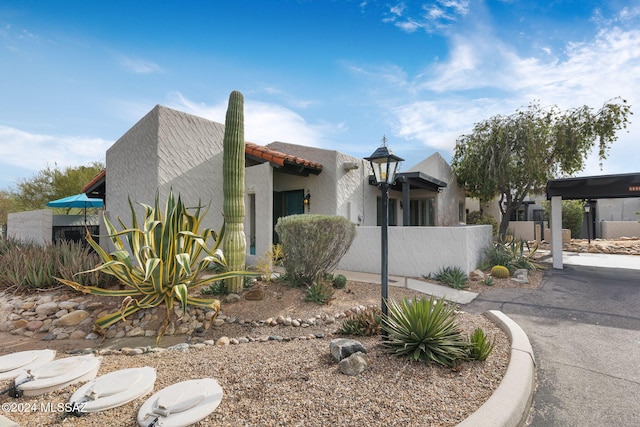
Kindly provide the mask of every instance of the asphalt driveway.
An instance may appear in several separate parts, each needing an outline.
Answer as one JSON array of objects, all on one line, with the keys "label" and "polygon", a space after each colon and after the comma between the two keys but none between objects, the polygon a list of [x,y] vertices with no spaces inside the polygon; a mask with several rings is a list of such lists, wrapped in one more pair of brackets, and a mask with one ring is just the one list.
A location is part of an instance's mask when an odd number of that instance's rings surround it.
[{"label": "asphalt driveway", "polygon": [[539,290],[499,289],[486,291],[462,308],[468,312],[480,313],[492,309],[500,310],[510,317],[524,329],[530,339],[536,358],[538,387],[535,395],[531,426],[640,426],[640,270],[569,265],[562,270],[547,270]]}]

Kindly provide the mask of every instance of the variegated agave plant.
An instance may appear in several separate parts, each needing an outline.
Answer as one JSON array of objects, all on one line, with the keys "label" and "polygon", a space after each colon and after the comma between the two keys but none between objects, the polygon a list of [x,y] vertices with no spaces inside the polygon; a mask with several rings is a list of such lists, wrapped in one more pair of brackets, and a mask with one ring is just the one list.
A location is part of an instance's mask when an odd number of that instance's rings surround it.
[{"label": "variegated agave plant", "polygon": [[[237,271],[204,275],[205,269],[214,263],[227,267],[221,248],[224,224],[219,234],[210,228],[199,231],[200,224],[208,209],[198,206],[193,214],[189,213],[179,196],[175,197],[171,191],[168,196],[164,212],[160,210],[158,192],[155,199],[155,207],[140,203],[144,208],[144,220],[140,228],[133,203],[129,200],[133,225],[128,229],[120,218],[118,220],[123,229],[119,232],[105,215],[104,222],[115,250],[108,254],[88,233],[87,240],[101,258],[102,263],[93,269],[78,274],[99,271],[115,276],[123,285],[124,289],[104,289],[93,286],[86,286],[70,280],[55,278],[60,282],[82,292],[96,295],[125,297],[120,309],[96,320],[95,330],[102,334],[107,328],[139,310],[154,307],[164,303],[167,315],[156,340],[160,341],[170,322],[175,302],[179,303],[184,314],[188,305],[211,308],[218,312],[221,304],[215,299],[198,298],[188,295],[191,289],[228,278],[256,274],[243,271]],[[209,238],[213,244],[212,248],[207,247]]]}]

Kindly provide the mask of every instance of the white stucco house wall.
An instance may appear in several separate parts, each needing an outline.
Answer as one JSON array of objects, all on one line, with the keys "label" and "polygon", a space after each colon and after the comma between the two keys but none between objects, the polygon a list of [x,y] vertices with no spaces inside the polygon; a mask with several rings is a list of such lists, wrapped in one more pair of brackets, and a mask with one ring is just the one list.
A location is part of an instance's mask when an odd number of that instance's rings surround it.
[{"label": "white stucco house wall", "polygon": [[[157,105],[114,143],[106,152],[106,169],[82,189],[92,197],[104,197],[106,214],[114,222],[119,216],[126,225],[131,221],[128,200],[152,204],[158,189],[162,205],[170,189],[180,194],[186,205],[211,204],[202,226],[217,229],[222,226],[222,170],[224,125],[163,106]],[[379,236],[379,190],[370,180],[371,172],[367,161],[336,151],[279,142],[261,146],[247,142],[245,148],[245,219],[244,226],[248,253],[262,256],[276,240],[274,226],[281,215],[309,213],[345,216],[358,226],[362,236]],[[464,191],[458,187],[450,167],[439,154],[435,154],[409,170],[399,174],[395,185],[390,188],[390,225],[415,227],[427,230],[439,226],[459,226],[464,222],[465,202]],[[410,272],[407,265],[400,265],[395,270],[390,259],[390,274],[416,275],[454,264],[460,252],[456,242],[451,242],[451,259],[438,257],[440,265]],[[364,245],[353,244],[369,252],[366,256],[352,253],[345,257],[345,266],[359,271],[378,270],[353,260],[368,258],[367,263],[380,254],[370,246],[380,244],[375,240]],[[490,234],[485,227],[475,227],[472,248],[490,242]],[[404,249],[427,253],[419,247],[431,239],[417,233],[403,233],[416,241],[415,245],[403,244]],[[467,271],[474,268],[479,255],[472,255],[463,267]],[[400,264],[410,259],[415,270],[415,258],[400,254],[396,255]],[[469,246],[466,236],[457,242],[466,250]],[[455,233],[466,233],[461,229]]]}]

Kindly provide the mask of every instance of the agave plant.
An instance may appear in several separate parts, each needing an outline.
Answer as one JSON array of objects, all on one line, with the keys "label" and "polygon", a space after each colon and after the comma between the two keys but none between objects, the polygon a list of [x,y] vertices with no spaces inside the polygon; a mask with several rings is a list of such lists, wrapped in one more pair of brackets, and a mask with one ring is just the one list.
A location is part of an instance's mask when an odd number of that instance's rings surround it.
[{"label": "agave plant", "polygon": [[437,300],[432,296],[429,300],[424,297],[410,299],[404,298],[400,303],[393,300],[386,301],[390,313],[383,317],[383,327],[389,338],[382,342],[385,350],[397,356],[405,356],[416,361],[420,360],[429,364],[433,362],[442,365],[452,367],[460,360],[468,359],[469,342],[455,323],[454,306],[447,305],[443,299]]},{"label": "agave plant", "polygon": [[[201,221],[208,210],[198,206],[193,214],[189,213],[179,196],[175,198],[172,191],[168,195],[163,215],[159,205],[159,193],[155,198],[155,207],[140,203],[144,210],[144,218],[140,228],[133,203],[129,200],[133,225],[129,228],[119,219],[122,230],[118,231],[105,215],[104,222],[108,232],[108,237],[116,250],[108,253],[87,233],[87,240],[103,262],[95,268],[77,274],[99,271],[116,277],[124,289],[105,289],[93,286],[87,286],[71,280],[56,278],[60,282],[82,292],[96,295],[125,297],[120,309],[96,320],[95,329],[100,333],[115,323],[140,310],[164,304],[166,308],[166,318],[158,333],[159,342],[170,322],[175,301],[179,303],[184,315],[188,305],[210,308],[219,311],[220,304],[219,300],[199,298],[189,295],[189,290],[224,279],[253,274],[248,272],[238,271],[203,274],[209,265],[213,263],[226,267],[226,261],[220,248],[224,226],[218,235],[213,229],[199,230]],[[214,243],[212,247],[207,247],[209,239]]]}]

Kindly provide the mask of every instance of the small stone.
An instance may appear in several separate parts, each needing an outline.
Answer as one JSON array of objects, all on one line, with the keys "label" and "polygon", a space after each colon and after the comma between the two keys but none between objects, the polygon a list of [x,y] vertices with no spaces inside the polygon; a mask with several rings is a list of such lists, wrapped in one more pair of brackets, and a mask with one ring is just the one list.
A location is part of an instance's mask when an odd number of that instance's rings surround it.
[{"label": "small stone", "polygon": [[353,376],[361,373],[368,368],[368,364],[367,360],[364,354],[360,352],[357,352],[340,361],[339,364],[340,371],[344,374]]},{"label": "small stone", "polygon": [[26,328],[29,322],[27,320],[23,319],[19,319],[14,323],[14,327],[15,329],[19,329]]},{"label": "small stone", "polygon": [[63,310],[71,310],[76,309],[76,308],[79,304],[78,302],[70,301],[63,301],[59,303],[58,302],[58,307]]},{"label": "small stone", "polygon": [[294,319],[291,321],[291,325],[294,327],[300,327],[301,325],[300,321],[296,319]]},{"label": "small stone", "polygon": [[219,327],[224,325],[225,323],[225,321],[221,319],[214,319],[212,322],[212,326]]},{"label": "small stone", "polygon": [[175,345],[167,347],[167,351],[177,351],[184,352],[188,350],[189,348],[189,344],[185,343],[180,343]]},{"label": "small stone", "polygon": [[70,313],[65,314],[57,319],[53,321],[53,325],[58,326],[64,327],[69,326],[74,326],[79,324],[89,316],[89,312],[82,310],[77,310]]},{"label": "small stone", "polygon": [[61,340],[69,338],[69,334],[64,332],[56,335],[56,340]]},{"label": "small stone", "polygon": [[336,361],[340,361],[346,358],[355,353],[359,352],[366,353],[366,350],[359,341],[351,339],[345,338],[335,338],[330,343],[330,352],[333,357]]},{"label": "small stone", "polygon": [[85,337],[85,332],[81,330],[75,330],[77,331],[73,331],[69,336],[69,339],[84,339]]},{"label": "small stone", "polygon": [[237,294],[233,293],[229,293],[224,299],[224,302],[228,303],[232,303],[237,302],[241,300],[241,296]]},{"label": "small stone", "polygon": [[[94,332],[91,332],[85,336],[85,340],[95,340],[100,338],[100,336]],[[114,333],[115,335],[115,330]]]},{"label": "small stone", "polygon": [[67,310],[59,310],[55,313],[55,317],[58,318],[60,318],[64,316],[70,312]]},{"label": "small stone", "polygon": [[230,344],[230,340],[227,336],[219,338],[216,342],[216,346],[226,346]]},{"label": "small stone", "polygon": [[264,289],[260,288],[256,288],[258,289],[253,289],[246,292],[244,298],[247,300],[263,300],[264,298]]},{"label": "small stone", "polygon": [[39,304],[41,305],[36,306],[35,311],[38,314],[50,315],[58,311],[58,303],[54,302],[47,302],[43,303]]}]

